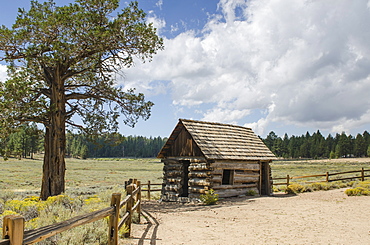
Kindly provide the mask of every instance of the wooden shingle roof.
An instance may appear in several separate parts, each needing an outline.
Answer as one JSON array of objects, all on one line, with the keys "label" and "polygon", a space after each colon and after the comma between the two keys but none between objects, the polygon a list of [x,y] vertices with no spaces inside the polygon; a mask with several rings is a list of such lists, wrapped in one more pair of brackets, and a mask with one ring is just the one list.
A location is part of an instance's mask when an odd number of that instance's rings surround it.
[{"label": "wooden shingle roof", "polygon": [[251,129],[245,127],[226,124],[206,122],[182,119],[180,119],[179,122],[161,151],[158,155],[159,158],[165,156],[165,150],[171,147],[171,143],[175,140],[177,135],[184,127],[191,136],[197,146],[199,147],[206,159],[219,160],[276,160],[275,156],[262,141],[259,137],[255,135]]}]

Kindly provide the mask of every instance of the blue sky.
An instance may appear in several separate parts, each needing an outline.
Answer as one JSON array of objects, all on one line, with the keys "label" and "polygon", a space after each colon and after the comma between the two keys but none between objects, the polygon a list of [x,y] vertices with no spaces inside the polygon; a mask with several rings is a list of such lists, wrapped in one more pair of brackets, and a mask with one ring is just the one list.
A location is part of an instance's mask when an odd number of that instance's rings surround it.
[{"label": "blue sky", "polygon": [[[164,38],[165,49],[157,54],[152,61],[144,64],[137,62],[135,67],[123,70],[124,76],[117,77],[117,83],[127,88],[134,87],[155,103],[151,118],[146,121],[140,121],[134,129],[121,125],[120,132],[126,135],[161,136],[169,136],[176,124],[179,118],[230,123],[250,127],[259,135],[265,137],[271,130],[281,136],[285,133],[289,135],[301,135],[308,131],[312,133],[319,129],[323,134],[344,132],[354,135],[370,129],[370,25],[370,0],[315,0],[307,1],[285,0],[184,0],[180,1],[168,0],[139,0],[139,5],[148,15],[147,22],[153,22],[158,29],[158,34]],[[28,8],[29,0],[18,0],[2,2],[0,7],[1,24],[9,25],[14,22],[18,7]],[[5,68],[0,65],[0,80],[4,77]],[[63,5],[72,1],[56,0],[57,5]],[[121,1],[121,6],[125,7],[126,1]]]}]

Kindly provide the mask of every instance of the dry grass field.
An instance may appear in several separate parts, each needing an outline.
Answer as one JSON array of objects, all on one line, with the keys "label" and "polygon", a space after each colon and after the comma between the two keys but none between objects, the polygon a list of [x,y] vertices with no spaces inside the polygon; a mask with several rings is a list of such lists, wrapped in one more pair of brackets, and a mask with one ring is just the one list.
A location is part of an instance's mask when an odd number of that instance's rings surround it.
[{"label": "dry grass field", "polygon": [[[78,159],[66,158],[66,184],[67,192],[90,193],[95,194],[102,190],[123,184],[127,179],[136,178],[144,183],[149,180],[153,183],[161,183],[163,165],[159,159],[151,158],[143,159],[113,158],[89,159],[84,160]],[[33,159],[23,159],[19,160],[12,158],[6,161],[0,158],[0,190],[37,194],[41,186],[42,170],[42,156],[40,155]],[[291,176],[296,176],[318,174],[323,174],[328,171],[331,172],[339,172],[355,170],[359,170],[363,167],[370,170],[370,158],[349,158],[347,159],[303,160],[301,161],[275,161],[271,164],[272,174],[273,177],[284,177],[288,174]]]},{"label": "dry grass field", "polygon": [[[66,186],[67,192],[83,192],[95,194],[104,189],[119,185],[123,185],[125,181],[131,178],[136,178],[140,180],[161,183],[162,171],[162,163],[157,159],[123,159],[119,158],[115,159],[108,158],[80,160],[80,159],[66,158]],[[20,160],[14,159],[10,159],[6,161],[0,158],[0,189],[4,191],[11,191],[33,193],[37,193],[41,187],[42,171],[42,159],[40,155],[35,160],[25,159]]]},{"label": "dry grass field", "polygon": [[[344,189],[322,191],[293,195],[277,194],[272,197],[242,197],[221,200],[216,206],[204,206],[200,204],[188,204],[166,203],[156,201],[146,202],[144,207],[148,221],[134,226],[132,239],[124,239],[122,244],[266,244],[370,244],[370,220],[366,214],[370,213],[370,196],[349,197],[344,194]],[[163,164],[157,159],[66,159],[66,178],[67,196],[62,197],[63,201],[75,205],[79,212],[86,213],[109,205],[110,194],[123,186],[125,180],[136,178],[144,182],[161,183]],[[0,207],[4,214],[9,203],[4,199],[1,203],[1,195],[12,192],[12,195],[6,194],[7,198],[12,197],[23,201],[15,201],[13,206],[24,201],[25,196],[38,195],[42,176],[42,160],[40,156],[36,160],[18,159],[0,160]],[[370,158],[355,159],[346,159],[298,161],[276,161],[271,164],[273,177],[296,176],[348,171],[364,168],[370,170]],[[97,241],[107,235],[105,220],[64,234],[44,244],[102,244]],[[63,218],[68,220],[71,210],[60,206],[41,211],[40,218],[30,220],[26,225],[31,228],[47,225]]]}]

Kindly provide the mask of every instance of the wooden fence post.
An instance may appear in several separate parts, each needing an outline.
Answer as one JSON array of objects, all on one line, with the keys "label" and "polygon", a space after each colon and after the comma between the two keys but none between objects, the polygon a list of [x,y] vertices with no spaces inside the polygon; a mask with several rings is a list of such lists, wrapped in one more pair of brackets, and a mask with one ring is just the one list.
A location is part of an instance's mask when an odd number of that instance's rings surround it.
[{"label": "wooden fence post", "polygon": [[287,188],[289,185],[289,181],[290,177],[291,176],[287,175]]},{"label": "wooden fence post", "polygon": [[3,238],[5,239],[9,239],[11,245],[21,245],[23,244],[24,232],[24,225],[25,221],[23,217],[21,216],[12,215],[8,215],[3,218]]},{"label": "wooden fence post", "polygon": [[137,181],[137,188],[139,188],[139,192],[138,190],[136,201],[139,202],[137,210],[138,218],[138,222],[140,225],[141,218],[140,220],[141,212],[141,181]]},{"label": "wooden fence post", "polygon": [[326,182],[329,182],[329,172],[326,172]]},{"label": "wooden fence post", "polygon": [[126,212],[130,213],[129,214],[129,217],[125,223],[126,229],[128,229],[127,233],[125,233],[124,237],[130,237],[131,233],[132,214],[133,200],[132,193],[134,189],[134,185],[132,184],[131,184],[127,186],[126,191],[127,195],[130,195],[130,197],[126,204]]},{"label": "wooden fence post", "polygon": [[151,198],[150,195],[150,190],[151,192],[150,187],[151,182],[149,180],[148,182],[148,190],[147,188],[148,194],[148,198],[149,202]]},{"label": "wooden fence post", "polygon": [[111,245],[118,245],[118,226],[119,216],[120,206],[121,194],[119,193],[113,193],[111,199],[111,206],[115,208],[115,211],[113,215],[109,217],[109,221],[108,244]]},{"label": "wooden fence post", "polygon": [[365,177],[364,172],[364,168],[362,168],[361,171],[361,180],[364,181],[365,179],[365,178],[364,175]]}]

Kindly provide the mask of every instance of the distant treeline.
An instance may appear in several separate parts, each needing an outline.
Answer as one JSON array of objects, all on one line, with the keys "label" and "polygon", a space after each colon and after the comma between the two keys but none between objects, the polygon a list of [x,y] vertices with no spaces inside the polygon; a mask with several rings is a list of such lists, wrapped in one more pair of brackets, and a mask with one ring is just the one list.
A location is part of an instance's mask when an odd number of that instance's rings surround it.
[{"label": "distant treeline", "polygon": [[[288,158],[314,158],[312,159],[325,158],[358,157],[370,157],[370,134],[366,131],[362,134],[357,134],[356,136],[348,135],[344,133],[333,136],[329,134],[326,138],[318,131],[310,135],[309,131],[305,135],[289,137],[286,133],[283,138],[276,135],[273,131],[268,134],[266,138],[262,139],[267,146],[277,157]],[[81,158],[116,157],[130,157],[137,158],[156,157],[158,153],[166,142],[167,138],[156,137],[130,136],[124,136],[119,133],[113,133],[101,135],[93,137],[80,134],[67,133],[66,138],[66,155],[70,157]],[[11,134],[5,141],[0,141],[0,146],[7,151],[8,155],[20,158],[32,158],[33,154],[43,151],[43,131],[37,128],[36,124],[27,124],[19,127],[16,133]]]},{"label": "distant treeline", "polygon": [[311,158],[315,159],[322,158],[331,158],[354,157],[366,157],[370,156],[370,134],[366,131],[362,134],[357,134],[355,137],[351,135],[347,135],[343,132],[342,134],[336,134],[334,137],[330,134],[325,138],[319,130],[311,135],[307,132],[305,135],[299,136],[293,136],[289,137],[286,133],[283,138],[279,137],[272,131],[268,135],[263,141],[267,146],[277,157],[288,158]]},{"label": "distant treeline", "polygon": [[151,137],[149,138],[141,136],[128,136],[126,137],[118,133],[113,133],[92,138],[77,134],[67,134],[67,147],[66,152],[67,156],[84,159],[88,157],[96,158],[101,157],[126,157],[141,158],[156,157],[167,139],[159,137]]}]

